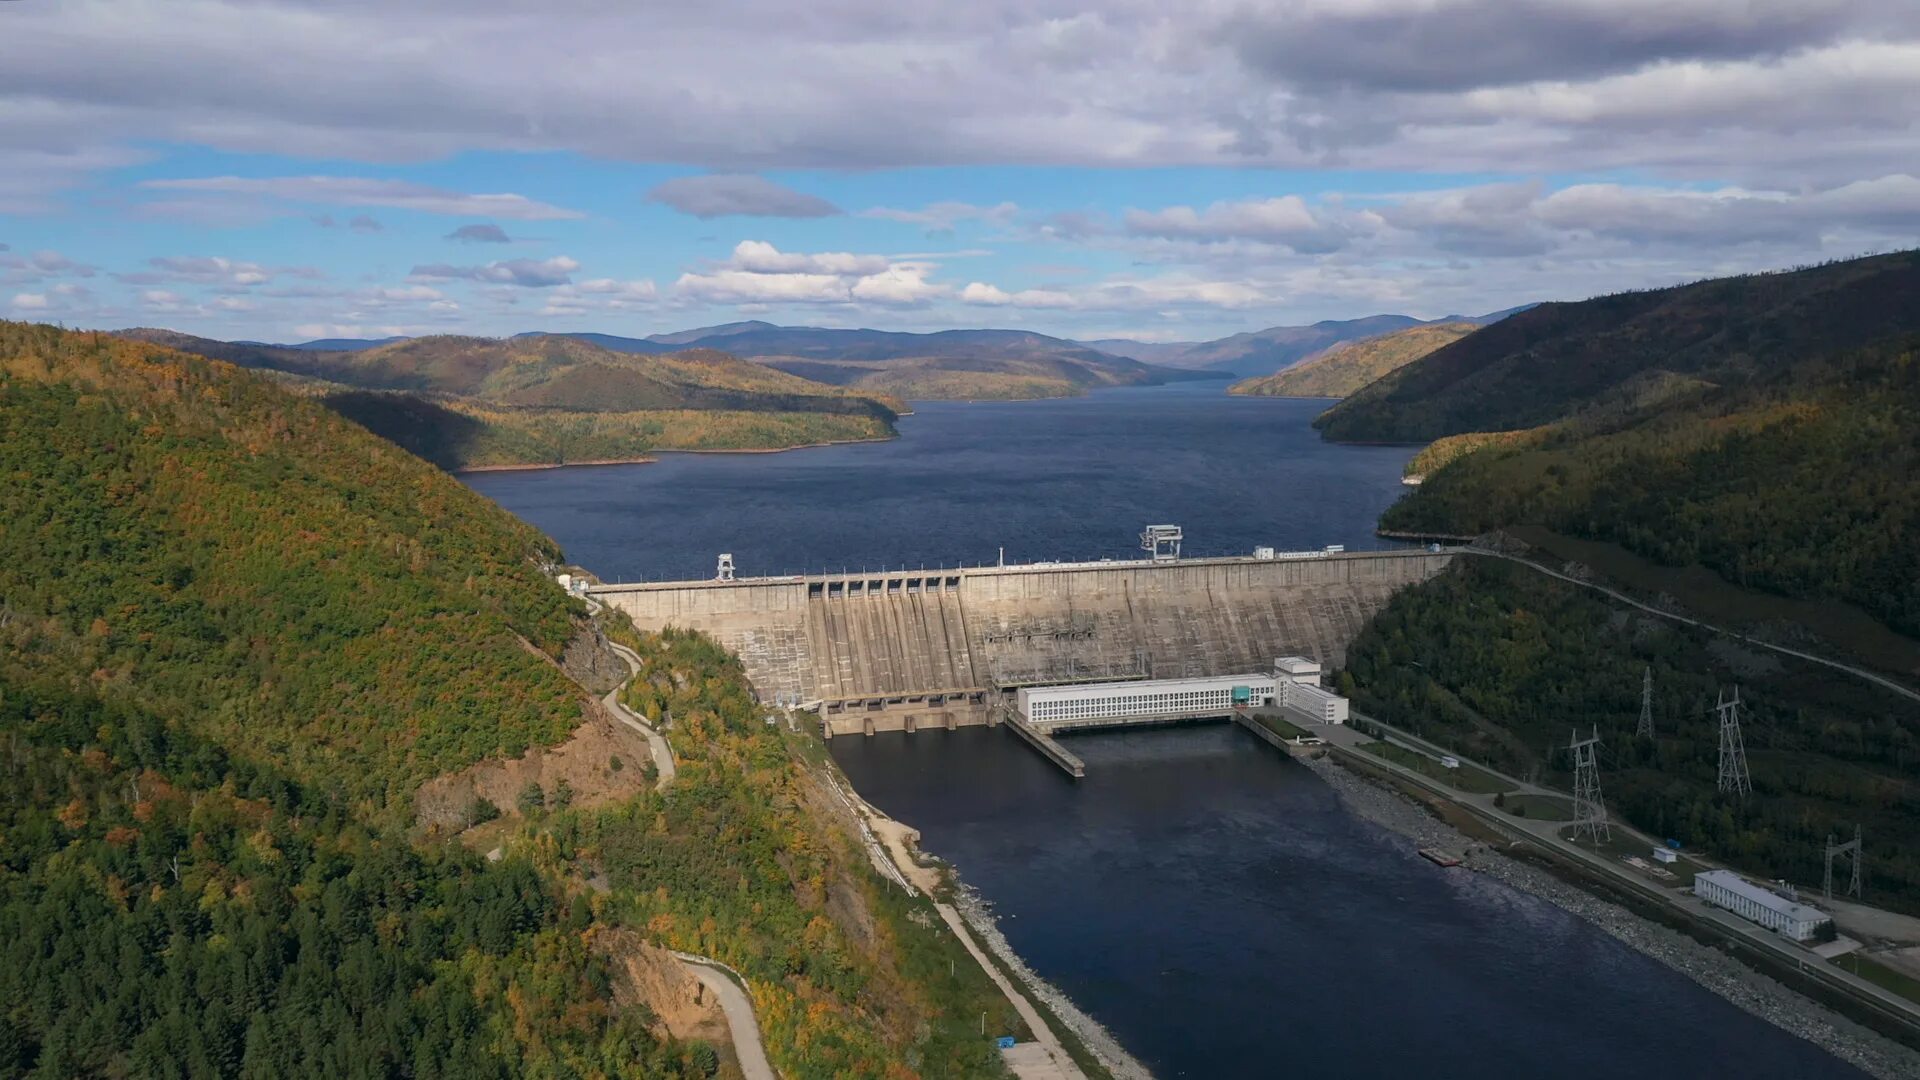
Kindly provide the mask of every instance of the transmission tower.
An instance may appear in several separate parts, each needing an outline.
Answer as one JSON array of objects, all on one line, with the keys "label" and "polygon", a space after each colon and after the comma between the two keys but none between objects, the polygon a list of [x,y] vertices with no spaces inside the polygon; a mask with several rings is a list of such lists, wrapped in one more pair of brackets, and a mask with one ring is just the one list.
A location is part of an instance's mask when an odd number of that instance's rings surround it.
[{"label": "transmission tower", "polygon": [[1577,839],[1585,834],[1597,843],[1610,839],[1610,831],[1605,807],[1600,792],[1597,749],[1600,742],[1596,727],[1591,736],[1583,740],[1574,732],[1570,746],[1575,762],[1573,837]]},{"label": "transmission tower", "polygon": [[1636,734],[1638,738],[1652,739],[1654,735],[1652,699],[1653,688],[1650,664],[1645,670],[1643,681],[1642,706]]},{"label": "transmission tower", "polygon": [[1831,900],[1834,894],[1833,871],[1836,857],[1848,854],[1851,870],[1851,878],[1845,894],[1858,899],[1863,896],[1863,852],[1860,826],[1856,825],[1854,839],[1844,844],[1835,844],[1833,834],[1829,834],[1826,844],[1824,881],[1823,888],[1826,899]]},{"label": "transmission tower", "polygon": [[1723,793],[1730,793],[1743,797],[1751,794],[1752,787],[1741,732],[1739,717],[1740,705],[1739,692],[1736,686],[1731,699],[1721,692],[1717,707],[1719,718],[1719,757],[1718,790]]}]

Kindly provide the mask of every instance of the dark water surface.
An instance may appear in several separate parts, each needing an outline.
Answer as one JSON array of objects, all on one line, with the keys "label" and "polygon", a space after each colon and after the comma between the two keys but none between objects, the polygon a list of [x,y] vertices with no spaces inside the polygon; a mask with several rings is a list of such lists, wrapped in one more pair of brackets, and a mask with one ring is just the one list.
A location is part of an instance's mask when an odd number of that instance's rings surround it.
[{"label": "dark water surface", "polygon": [[[1469,872],[1443,872],[1416,857],[1408,843],[1348,814],[1319,779],[1233,726],[1207,726],[1073,738],[1089,774],[1075,784],[1002,729],[835,739],[832,751],[864,796],[913,827],[996,906],[1011,944],[1163,1077],[1817,1078],[1862,1076],[1815,1047],[1758,1020],[1556,908]],[[1128,556],[1141,525],[1168,521],[1186,526],[1189,554],[1245,553],[1260,543],[1287,549],[1372,546],[1371,525],[1395,496],[1408,448],[1328,447],[1308,427],[1321,402],[1226,398],[1216,385],[1109,392],[1067,401],[923,406],[895,442],[766,455],[673,455],[656,464],[470,475],[468,483],[558,539],[571,558],[607,579],[710,576],[716,552],[732,551],[743,573],[993,561],[1004,543],[1009,560]]]},{"label": "dark water surface", "polygon": [[1351,548],[1380,546],[1371,535],[1378,513],[1400,493],[1399,472],[1413,450],[1405,447],[1339,447],[1322,443],[1308,424],[1326,402],[1226,397],[1219,382],[1176,387],[1118,390],[1058,401],[917,404],[918,413],[900,420],[901,440],[772,454],[669,454],[650,464],[471,474],[465,480],[558,540],[570,559],[608,580],[711,577],[717,552],[731,552],[742,576],[809,570],[993,563],[1003,544],[1009,561],[1134,556],[1139,530],[1149,523],[1183,524],[1189,554],[1247,554],[1258,544],[1289,550],[1343,543]]},{"label": "dark water surface", "polygon": [[1007,939],[1028,962],[1110,1030],[1160,1077],[1709,1078],[1819,1078],[1863,1075],[1817,1048],[1757,1019],[1543,901],[1466,870],[1443,871],[1418,857],[1409,842],[1348,814],[1320,779],[1235,726],[1213,725],[1069,737],[1068,747],[1087,762],[1086,778],[1075,783],[1003,728],[836,738],[832,753],[864,798],[922,831],[924,848],[955,863],[965,879],[995,904]]}]

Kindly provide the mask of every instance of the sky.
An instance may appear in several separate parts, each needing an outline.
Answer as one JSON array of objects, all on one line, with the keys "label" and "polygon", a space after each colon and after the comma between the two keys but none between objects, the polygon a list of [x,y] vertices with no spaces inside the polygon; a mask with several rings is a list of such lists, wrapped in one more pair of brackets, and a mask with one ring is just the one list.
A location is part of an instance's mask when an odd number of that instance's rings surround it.
[{"label": "sky", "polygon": [[1291,0],[1287,3],[823,0],[708,0],[702,3],[464,0],[0,0],[0,317],[87,327],[164,326],[214,337],[290,342],[325,336],[587,330],[636,336],[739,319],[904,330],[1003,325],[1085,339],[1201,340],[1255,328],[1392,312],[1435,318],[1920,246],[1920,5],[1908,0]]}]

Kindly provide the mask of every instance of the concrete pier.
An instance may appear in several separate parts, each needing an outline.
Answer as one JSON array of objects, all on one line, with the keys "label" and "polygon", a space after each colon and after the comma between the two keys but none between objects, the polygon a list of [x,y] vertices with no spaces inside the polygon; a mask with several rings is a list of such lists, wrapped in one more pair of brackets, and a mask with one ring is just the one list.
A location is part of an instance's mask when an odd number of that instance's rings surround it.
[{"label": "concrete pier", "polygon": [[643,630],[673,626],[702,630],[738,654],[762,699],[797,701],[818,709],[836,735],[986,725],[1000,694],[1014,686],[1266,670],[1277,655],[1304,655],[1338,667],[1352,638],[1395,591],[1441,572],[1453,553],[1410,550],[1319,554],[1288,559],[1234,558],[1034,564],[1000,567],[596,586],[588,594],[624,612]]}]

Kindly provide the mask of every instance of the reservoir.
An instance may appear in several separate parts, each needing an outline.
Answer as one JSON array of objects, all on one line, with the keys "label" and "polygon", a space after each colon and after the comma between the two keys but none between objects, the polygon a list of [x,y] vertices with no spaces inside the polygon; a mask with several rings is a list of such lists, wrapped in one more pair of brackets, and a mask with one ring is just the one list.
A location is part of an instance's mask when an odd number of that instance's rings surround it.
[{"label": "reservoir", "polygon": [[[924,848],[949,860],[996,909],[1009,942],[1161,1077],[1861,1077],[1851,1066],[1739,1009],[1561,910],[1474,873],[1441,871],[1417,857],[1410,843],[1350,814],[1321,779],[1231,725],[1205,725],[1070,738],[1088,773],[1074,783],[1002,728],[835,738],[832,753],[866,799],[922,832]],[[1372,523],[1396,495],[1409,448],[1326,446],[1309,425],[1324,402],[1226,397],[1218,384],[1113,391],[1063,401],[927,405],[901,422],[901,440],[768,455],[668,455],[655,464],[468,475],[467,482],[556,538],[571,559],[609,580],[710,577],[717,552],[732,552],[742,574],[995,562],[1003,545],[1008,561],[1130,556],[1140,527],[1165,521],[1186,527],[1188,555],[1248,553],[1257,544],[1289,549],[1374,546]]]}]

